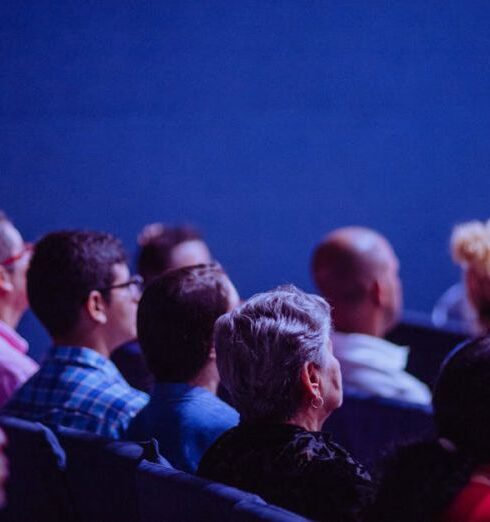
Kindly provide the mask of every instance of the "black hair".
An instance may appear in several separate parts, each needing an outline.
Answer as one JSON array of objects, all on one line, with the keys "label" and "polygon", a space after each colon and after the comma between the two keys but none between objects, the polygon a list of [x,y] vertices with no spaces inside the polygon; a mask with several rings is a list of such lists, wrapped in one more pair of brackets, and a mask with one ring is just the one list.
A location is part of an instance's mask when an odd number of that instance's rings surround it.
[{"label": "black hair", "polygon": [[434,418],[437,430],[437,439],[423,441],[399,448],[384,462],[376,501],[369,517],[369,521],[426,522],[432,521],[443,512],[467,483],[476,466],[490,462],[490,336],[486,336],[465,343],[455,349],[444,362],[435,385],[433,398]]},{"label": "black hair", "polygon": [[[109,287],[114,281],[113,265],[126,262],[126,256],[121,242],[110,234],[90,231],[60,231],[45,235],[36,245],[27,274],[27,288],[30,306],[41,322],[53,337],[69,333],[76,326],[81,308],[92,290]],[[107,291],[103,296],[109,303],[110,295]]]},{"label": "black hair", "polygon": [[227,276],[219,265],[214,264],[200,265],[168,271],[149,285],[145,290],[139,305],[137,319],[138,337],[150,370],[158,382],[185,382],[193,378],[206,363],[212,344],[214,322],[230,308],[230,300],[231,284]]}]

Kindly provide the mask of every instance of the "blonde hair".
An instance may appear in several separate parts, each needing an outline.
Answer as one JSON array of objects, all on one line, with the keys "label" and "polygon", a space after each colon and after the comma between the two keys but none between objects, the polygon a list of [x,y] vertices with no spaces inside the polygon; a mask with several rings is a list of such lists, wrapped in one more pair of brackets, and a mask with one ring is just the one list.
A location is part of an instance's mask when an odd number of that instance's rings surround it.
[{"label": "blonde hair", "polygon": [[490,220],[485,222],[475,221],[464,223],[455,227],[451,237],[451,248],[454,261],[466,270],[465,281],[467,297],[478,313],[480,325],[484,331],[490,330]]},{"label": "blonde hair", "polygon": [[460,265],[465,268],[471,269],[482,277],[490,277],[490,219],[486,222],[472,221],[456,226],[453,231],[451,238],[451,247],[453,258]]}]

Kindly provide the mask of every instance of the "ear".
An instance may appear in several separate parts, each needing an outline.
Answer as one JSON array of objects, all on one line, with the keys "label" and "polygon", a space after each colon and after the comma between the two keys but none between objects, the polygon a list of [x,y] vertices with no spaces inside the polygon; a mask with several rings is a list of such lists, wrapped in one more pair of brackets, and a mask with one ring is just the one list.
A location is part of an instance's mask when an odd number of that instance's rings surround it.
[{"label": "ear", "polygon": [[320,376],[319,371],[315,364],[311,362],[306,362],[301,370],[300,379],[305,396],[308,397],[308,400],[319,395],[320,385]]},{"label": "ear", "polygon": [[100,324],[104,324],[107,323],[107,314],[106,312],[107,304],[102,295],[99,291],[93,289],[90,293],[86,301],[84,306],[85,310],[90,318],[94,321]]},{"label": "ear", "polygon": [[374,305],[381,306],[384,304],[386,297],[385,287],[384,286],[379,278],[372,280],[370,291],[370,297]]},{"label": "ear", "polygon": [[3,266],[0,265],[0,293],[6,294],[7,293],[11,293],[14,289],[10,274],[7,269]]},{"label": "ear", "polygon": [[211,360],[216,360],[217,356],[216,351],[214,346],[212,346],[209,353],[208,358]]}]

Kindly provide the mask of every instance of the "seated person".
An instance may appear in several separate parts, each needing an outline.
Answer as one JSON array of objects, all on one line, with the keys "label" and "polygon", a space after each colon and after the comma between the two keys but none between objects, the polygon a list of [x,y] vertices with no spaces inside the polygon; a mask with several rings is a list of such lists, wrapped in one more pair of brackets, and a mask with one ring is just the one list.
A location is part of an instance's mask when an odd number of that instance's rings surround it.
[{"label": "seated person", "polygon": [[368,473],[341,447],[331,440],[330,435],[321,431],[324,421],[342,403],[342,389],[339,365],[332,352],[330,306],[320,297],[306,294],[292,286],[285,286],[269,292],[256,295],[235,310],[218,319],[215,326],[215,343],[218,367],[223,382],[240,414],[240,425],[224,433],[205,454],[198,468],[200,476],[258,494],[265,500],[313,519],[332,522],[361,520],[362,513],[372,494],[372,487]]},{"label": "seated person", "polygon": [[15,330],[23,314],[28,307],[26,288],[26,273],[31,255],[31,247],[24,242],[19,232],[8,219],[5,214],[0,211],[0,407],[4,405],[16,389],[38,370],[38,364],[27,355],[28,343]]},{"label": "seated person", "polygon": [[146,288],[139,306],[138,315],[138,336],[150,369],[155,376],[156,382],[148,404],[136,417],[131,424],[128,435],[131,439],[157,438],[161,452],[174,466],[188,472],[195,471],[203,453],[224,431],[238,424],[239,417],[236,411],[216,396],[219,379],[212,336],[215,320],[238,304],[238,294],[229,279],[219,266],[214,264],[190,267],[169,271]]},{"label": "seated person", "polygon": [[376,499],[369,518],[373,522],[409,522],[418,521],[463,522],[488,522],[490,518],[490,337],[486,336],[460,346],[451,353],[443,364],[434,389],[433,406],[437,437],[398,448],[385,463]]},{"label": "seated person", "polygon": [[28,420],[42,422],[54,428],[61,426],[74,428],[112,438],[119,438],[127,428],[130,421],[149,399],[147,395],[130,387],[109,359],[111,352],[123,342],[136,336],[136,314],[140,291],[130,275],[121,243],[111,235],[97,232],[62,231],[46,235],[36,246],[27,275],[27,290],[32,309],[53,339],[53,346],[39,371],[21,387],[3,409],[2,413]]},{"label": "seated person", "polygon": [[482,335],[490,332],[490,220],[485,223],[477,221],[473,221],[456,226],[453,231],[451,239],[451,247],[453,258],[464,270],[464,296],[472,312],[472,322],[467,322],[470,332],[474,335]]},{"label": "seated person", "polygon": [[[139,251],[137,258],[137,271],[143,278],[145,287],[167,270],[211,262],[211,255],[207,246],[198,232],[189,226],[170,227],[161,223],[154,223],[144,227],[138,238]],[[148,368],[140,346],[137,340],[132,340],[120,347],[112,353],[111,358],[127,381],[132,386],[146,392],[150,393],[155,379]]]},{"label": "seated person", "polygon": [[314,281],[322,296],[332,304],[334,325],[336,330],[332,337],[335,354],[340,362],[344,388],[384,397],[422,404],[429,404],[431,399],[430,391],[426,385],[405,371],[409,349],[392,343],[382,338],[397,322],[402,306],[401,282],[398,274],[399,262],[391,246],[385,238],[373,230],[359,227],[345,227],[334,231],[323,239],[313,254],[312,269]]}]

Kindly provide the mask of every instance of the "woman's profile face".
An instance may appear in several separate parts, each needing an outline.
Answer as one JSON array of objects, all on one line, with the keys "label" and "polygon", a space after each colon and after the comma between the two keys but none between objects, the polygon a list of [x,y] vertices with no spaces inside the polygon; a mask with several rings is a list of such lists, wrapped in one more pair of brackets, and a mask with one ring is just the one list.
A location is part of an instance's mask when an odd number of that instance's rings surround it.
[{"label": "woman's profile face", "polygon": [[324,364],[320,371],[320,391],[324,401],[324,411],[327,416],[342,404],[343,393],[342,388],[342,380],[341,376],[340,365],[337,359],[334,355],[332,345],[330,338],[324,346]]}]

